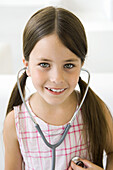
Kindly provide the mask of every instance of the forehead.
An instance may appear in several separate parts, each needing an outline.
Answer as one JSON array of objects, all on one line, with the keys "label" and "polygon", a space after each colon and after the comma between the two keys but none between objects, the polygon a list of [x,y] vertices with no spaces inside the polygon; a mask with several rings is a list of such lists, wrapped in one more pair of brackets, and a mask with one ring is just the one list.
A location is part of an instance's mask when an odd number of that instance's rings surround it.
[{"label": "forehead", "polygon": [[36,43],[35,47],[33,49],[30,54],[30,57],[37,58],[37,59],[41,58],[45,58],[45,59],[47,58],[50,59],[48,58],[53,59],[51,58],[56,59],[54,58],[61,60],[63,59],[68,60],[71,58],[74,58],[80,60],[77,55],[76,55],[65,46],[64,45],[56,34],[53,34],[46,36]]}]

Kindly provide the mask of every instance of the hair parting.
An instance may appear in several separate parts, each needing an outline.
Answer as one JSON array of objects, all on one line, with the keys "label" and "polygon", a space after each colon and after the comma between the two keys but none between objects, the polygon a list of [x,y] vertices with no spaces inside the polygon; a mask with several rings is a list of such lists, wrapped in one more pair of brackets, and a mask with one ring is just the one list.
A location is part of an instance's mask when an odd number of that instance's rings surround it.
[{"label": "hair parting", "polygon": [[[87,52],[87,40],[84,28],[80,20],[72,13],[64,9],[60,8],[55,8],[51,6],[42,9],[37,12],[30,18],[25,27],[23,35],[23,54],[25,58],[26,61],[29,61],[29,57],[31,52],[39,40],[51,34],[56,33],[63,44],[76,55],[81,59],[82,64],[85,60]],[[92,161],[96,164],[102,167],[103,167],[102,163],[103,151],[104,150],[106,145],[107,145],[107,140],[106,136],[109,130],[108,127],[107,121],[106,121],[103,109],[103,104],[104,102],[95,94],[91,88],[89,88],[86,98],[81,109],[82,116],[83,120],[83,124],[86,137],[86,142],[90,141],[89,142],[89,154]],[[8,106],[6,115],[11,111],[13,110],[14,106],[22,105],[22,101],[18,90],[17,83],[16,83],[11,95]],[[27,76],[26,72],[24,72],[22,76],[20,78],[20,83],[22,91],[25,97],[25,87]],[[80,77],[79,82],[80,89],[81,97],[82,98],[83,96],[87,85]]]}]

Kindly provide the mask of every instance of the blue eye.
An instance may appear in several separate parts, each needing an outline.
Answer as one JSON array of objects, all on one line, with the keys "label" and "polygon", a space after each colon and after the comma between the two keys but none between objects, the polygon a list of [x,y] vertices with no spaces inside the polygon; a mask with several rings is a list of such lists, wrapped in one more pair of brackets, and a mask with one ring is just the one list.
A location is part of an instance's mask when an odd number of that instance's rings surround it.
[{"label": "blue eye", "polygon": [[73,69],[71,68],[75,67],[75,65],[70,63],[69,64],[65,64],[64,67],[64,68],[69,69]]},{"label": "blue eye", "polygon": [[40,63],[39,65],[44,68],[46,68],[50,67],[50,64],[46,63]]}]

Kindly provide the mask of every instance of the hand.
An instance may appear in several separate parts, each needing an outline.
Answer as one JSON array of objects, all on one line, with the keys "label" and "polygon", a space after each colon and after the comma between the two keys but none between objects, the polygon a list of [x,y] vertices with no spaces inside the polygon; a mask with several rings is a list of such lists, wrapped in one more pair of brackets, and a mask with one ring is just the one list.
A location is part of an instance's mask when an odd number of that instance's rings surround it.
[{"label": "hand", "polygon": [[[87,160],[79,159],[88,167],[86,169],[88,170],[104,170],[104,169],[98,166]],[[72,161],[70,167],[69,166],[68,170],[86,170],[84,169],[86,168],[83,168],[77,165]]]}]

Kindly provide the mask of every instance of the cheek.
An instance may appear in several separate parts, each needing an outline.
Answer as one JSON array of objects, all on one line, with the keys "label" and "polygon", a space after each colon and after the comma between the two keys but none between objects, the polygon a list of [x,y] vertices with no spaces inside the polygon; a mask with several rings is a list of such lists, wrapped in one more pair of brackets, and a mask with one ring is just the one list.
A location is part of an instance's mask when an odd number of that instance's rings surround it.
[{"label": "cheek", "polygon": [[75,88],[78,83],[79,78],[78,77],[76,78],[76,77],[70,80],[70,85],[73,87],[71,88]]},{"label": "cheek", "polygon": [[76,73],[72,74],[74,75],[67,76],[69,77],[68,80],[68,81],[73,88],[75,88],[78,83],[80,74],[80,72]]},{"label": "cheek", "polygon": [[35,88],[38,86],[40,86],[44,84],[46,80],[47,76],[42,72],[38,70],[39,71],[32,72],[31,75],[32,81]]}]

